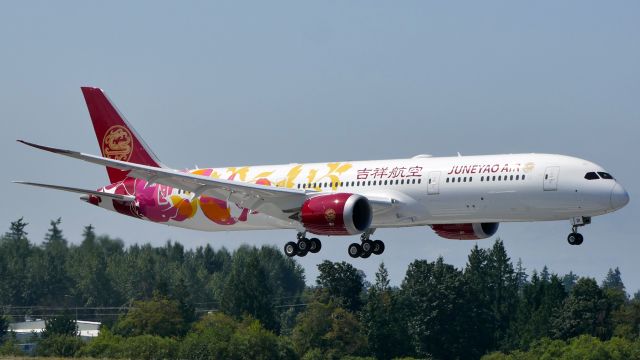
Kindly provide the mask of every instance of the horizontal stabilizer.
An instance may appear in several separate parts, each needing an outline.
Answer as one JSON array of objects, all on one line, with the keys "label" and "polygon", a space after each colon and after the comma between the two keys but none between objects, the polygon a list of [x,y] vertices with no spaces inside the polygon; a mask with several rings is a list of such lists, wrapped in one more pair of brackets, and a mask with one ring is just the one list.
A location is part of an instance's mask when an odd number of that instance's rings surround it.
[{"label": "horizontal stabilizer", "polygon": [[113,194],[91,190],[75,188],[55,185],[46,184],[29,182],[19,181],[13,181],[13,183],[26,185],[46,188],[64,191],[82,194],[89,195],[93,195],[125,202],[130,202],[135,200],[135,196]]}]

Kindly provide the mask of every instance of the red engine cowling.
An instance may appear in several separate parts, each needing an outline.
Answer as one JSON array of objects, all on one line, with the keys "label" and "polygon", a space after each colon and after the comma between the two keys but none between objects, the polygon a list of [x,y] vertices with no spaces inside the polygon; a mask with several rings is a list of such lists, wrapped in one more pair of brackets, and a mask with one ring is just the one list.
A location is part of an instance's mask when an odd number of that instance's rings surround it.
[{"label": "red engine cowling", "polygon": [[437,224],[431,226],[437,235],[447,239],[464,240],[474,240],[487,238],[493,236],[497,231],[500,223],[467,223],[465,224]]},{"label": "red engine cowling", "polygon": [[345,193],[339,193],[335,194],[314,196],[304,202],[301,209],[301,221],[304,226],[309,232],[320,235],[352,235],[361,233],[368,229],[371,224],[372,218],[372,212],[371,207],[367,199],[360,195]]}]

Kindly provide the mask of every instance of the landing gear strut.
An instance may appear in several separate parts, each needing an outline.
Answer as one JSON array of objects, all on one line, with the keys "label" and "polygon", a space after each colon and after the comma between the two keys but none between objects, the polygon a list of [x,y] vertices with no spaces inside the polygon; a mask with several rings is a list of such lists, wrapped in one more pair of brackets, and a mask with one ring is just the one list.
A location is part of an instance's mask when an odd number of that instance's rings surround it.
[{"label": "landing gear strut", "polygon": [[309,253],[316,253],[320,251],[322,246],[321,241],[317,238],[313,238],[309,239],[305,237],[306,233],[301,231],[297,236],[298,239],[296,243],[292,241],[285,244],[284,249],[285,254],[289,257],[298,256],[304,257]]},{"label": "landing gear strut", "polygon": [[370,229],[361,234],[361,244],[355,243],[350,244],[348,248],[348,254],[353,258],[361,257],[362,258],[367,258],[372,255],[379,255],[383,253],[385,249],[384,243],[380,240],[370,240],[370,236],[374,233],[375,229]]},{"label": "landing gear strut", "polygon": [[576,217],[571,219],[572,228],[572,232],[568,235],[567,240],[570,245],[581,245],[584,239],[582,234],[578,233],[578,228],[587,225],[591,223],[591,217]]}]

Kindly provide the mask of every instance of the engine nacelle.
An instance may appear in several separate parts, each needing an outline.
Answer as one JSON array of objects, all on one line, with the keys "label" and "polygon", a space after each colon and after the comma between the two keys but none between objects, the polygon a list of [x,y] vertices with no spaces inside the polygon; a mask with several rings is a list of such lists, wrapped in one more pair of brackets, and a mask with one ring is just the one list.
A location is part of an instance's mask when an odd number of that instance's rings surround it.
[{"label": "engine nacelle", "polygon": [[448,239],[463,240],[471,240],[484,239],[493,236],[497,231],[500,223],[467,223],[465,224],[436,224],[431,226],[434,231],[441,237]]},{"label": "engine nacelle", "polygon": [[337,193],[335,194],[321,195],[310,198],[303,203],[301,210],[301,221],[304,226],[309,232],[320,235],[351,235],[363,233],[370,227],[373,215],[371,207],[368,200],[364,196],[347,193]]}]

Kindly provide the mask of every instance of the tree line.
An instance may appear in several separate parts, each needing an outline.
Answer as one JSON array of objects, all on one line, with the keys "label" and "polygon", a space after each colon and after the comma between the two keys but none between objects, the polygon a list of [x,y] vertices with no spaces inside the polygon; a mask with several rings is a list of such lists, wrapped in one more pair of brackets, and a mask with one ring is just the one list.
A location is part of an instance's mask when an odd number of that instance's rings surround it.
[{"label": "tree line", "polygon": [[[47,319],[45,333],[37,340],[39,355],[82,356],[101,358],[265,359],[417,358],[440,359],[531,359],[545,356],[576,358],[575,352],[586,346],[605,358],[640,358],[640,294],[628,296],[618,268],[610,269],[603,283],[571,273],[560,276],[545,268],[527,272],[521,261],[512,262],[499,239],[489,249],[471,248],[465,268],[456,268],[441,257],[434,261],[416,260],[409,265],[401,285],[392,287],[383,262],[372,280],[367,281],[363,272],[346,262],[322,261],[314,286],[307,286],[303,267],[274,247],[241,247],[233,252],[208,246],[186,249],[177,242],[167,242],[164,246],[136,245],[125,247],[121,240],[96,235],[93,226],[85,227],[80,245],[69,244],[62,233],[60,219],[53,221],[43,241],[37,245],[29,240],[26,221],[18,218],[0,240],[0,354],[16,354],[15,337],[6,330],[9,321],[22,321],[25,316]],[[100,335],[87,343],[80,340],[73,321],[78,311],[81,320],[97,320],[103,323]]]}]

